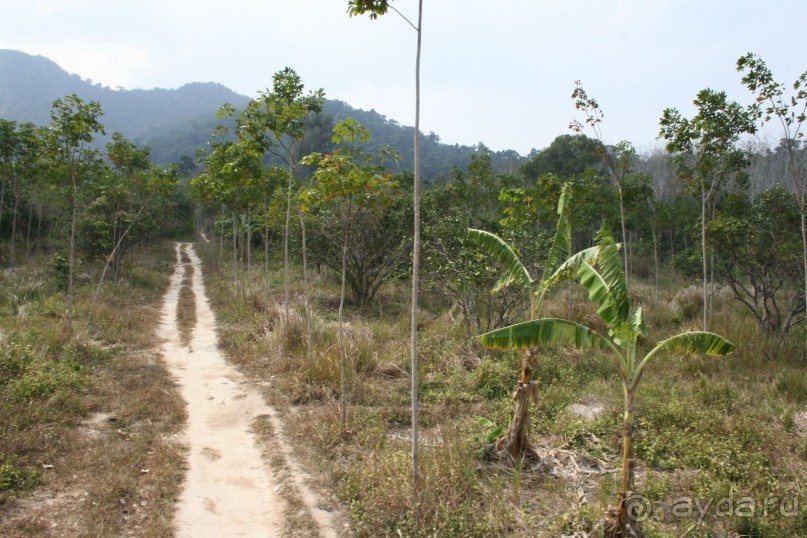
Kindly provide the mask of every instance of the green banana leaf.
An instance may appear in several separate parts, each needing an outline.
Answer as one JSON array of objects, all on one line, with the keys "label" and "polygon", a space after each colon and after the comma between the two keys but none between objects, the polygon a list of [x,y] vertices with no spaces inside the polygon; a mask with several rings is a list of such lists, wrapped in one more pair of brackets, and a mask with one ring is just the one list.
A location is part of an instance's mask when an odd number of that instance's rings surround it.
[{"label": "green banana leaf", "polygon": [[555,318],[541,318],[517,324],[485,333],[477,337],[483,346],[494,349],[525,349],[555,345],[572,345],[579,349],[613,349],[613,346],[608,339],[592,329],[581,324],[567,320]]},{"label": "green banana leaf", "polygon": [[623,261],[609,228],[604,224],[596,236],[596,242],[599,249],[599,255],[597,261],[600,276],[607,286],[612,304],[611,308],[613,317],[611,322],[605,321],[610,325],[629,321],[630,305],[623,265]]},{"label": "green banana leaf", "polygon": [[638,307],[634,312],[632,319],[631,325],[634,333],[640,336],[645,337],[647,336],[647,327],[644,321],[643,311],[642,307]]},{"label": "green banana leaf", "polygon": [[572,279],[577,277],[578,270],[583,263],[595,264],[599,255],[599,246],[593,246],[578,252],[571,256],[554,271],[547,281],[547,287],[555,284],[565,279]]},{"label": "green banana leaf", "polygon": [[659,342],[641,361],[635,371],[633,379],[639,379],[644,368],[658,352],[665,351],[677,353],[704,354],[714,356],[721,356],[733,352],[735,345],[718,334],[704,331],[691,331],[679,334]]},{"label": "green banana leaf", "polygon": [[494,288],[494,292],[500,291],[504,287],[512,283],[518,283],[532,293],[534,283],[527,270],[513,249],[503,240],[494,234],[483,230],[473,229],[468,229],[468,237],[496,259],[504,268],[506,272],[499,280]]},{"label": "green banana leaf", "polygon": [[544,269],[543,275],[537,291],[539,305],[542,300],[544,295],[550,286],[552,276],[556,271],[571,254],[571,223],[569,202],[571,195],[569,183],[563,185],[558,204],[557,212],[559,216],[557,223],[555,235],[552,244]]}]

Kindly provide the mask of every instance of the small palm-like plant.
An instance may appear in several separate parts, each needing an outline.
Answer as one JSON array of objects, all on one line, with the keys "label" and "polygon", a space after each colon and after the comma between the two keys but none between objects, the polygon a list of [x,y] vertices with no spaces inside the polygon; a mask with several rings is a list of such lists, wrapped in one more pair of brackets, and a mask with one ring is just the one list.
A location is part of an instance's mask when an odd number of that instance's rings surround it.
[{"label": "small palm-like plant", "polygon": [[725,355],[733,350],[734,345],[719,335],[709,332],[697,331],[681,333],[659,342],[642,358],[637,355],[640,339],[647,336],[642,307],[632,308],[618,247],[606,226],[597,234],[597,246],[577,254],[562,264],[548,280],[549,284],[565,275],[574,275],[588,293],[590,301],[597,306],[597,313],[608,328],[608,334],[604,335],[584,325],[567,320],[548,318],[536,319],[483,334],[478,338],[485,347],[500,349],[532,349],[539,346],[572,345],[578,348],[609,350],[614,354],[623,386],[625,402],[622,433],[622,460],[619,501],[615,514],[606,523],[606,537],[637,536],[641,534],[637,521],[631,518],[633,508],[631,502],[634,486],[634,450],[635,396],[646,367],[652,359],[662,351],[714,355]]},{"label": "small palm-like plant", "polygon": [[[559,216],[555,236],[544,269],[543,278],[538,282],[534,281],[514,250],[503,240],[494,234],[482,230],[468,229],[469,237],[498,261],[505,271],[493,289],[494,294],[510,284],[520,285],[527,290],[530,301],[530,320],[538,318],[543,297],[549,287],[553,274],[570,254],[571,246],[571,235],[568,185],[564,185],[559,199],[557,212]],[[498,436],[494,446],[497,453],[501,454],[505,453],[516,459],[532,452],[529,441],[530,401],[537,399],[537,386],[532,377],[538,350],[534,347],[527,347],[522,366],[520,378],[513,397],[514,403],[514,411],[512,421],[507,431]]]}]

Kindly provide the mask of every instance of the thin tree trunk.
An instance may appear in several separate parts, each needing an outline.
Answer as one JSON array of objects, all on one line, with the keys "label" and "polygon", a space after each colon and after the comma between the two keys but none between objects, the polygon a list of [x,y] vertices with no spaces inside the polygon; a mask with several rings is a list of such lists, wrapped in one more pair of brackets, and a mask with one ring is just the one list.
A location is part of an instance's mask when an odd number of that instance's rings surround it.
[{"label": "thin tree trunk", "polygon": [[2,219],[4,207],[5,195],[7,181],[5,175],[5,169],[3,172],[2,183],[0,186],[0,228],[2,225]]},{"label": "thin tree trunk", "polygon": [[234,211],[232,213],[232,240],[233,262],[232,277],[234,282],[236,286],[236,292],[237,290],[239,281],[238,276],[238,272],[237,263],[238,259],[237,250],[237,237],[238,239],[236,220],[236,215]]},{"label": "thin tree trunk", "polygon": [[[119,215],[119,209],[120,208],[116,207],[115,214],[113,222],[113,231],[112,238],[114,247],[118,245],[118,239],[119,223],[120,222]],[[118,278],[118,263],[117,259],[116,248],[113,248],[113,252],[110,256],[112,260],[113,264],[113,281],[117,282]]]},{"label": "thin tree trunk", "polygon": [[345,224],[342,251],[342,270],[341,279],[340,300],[338,314],[338,343],[340,359],[341,404],[341,411],[342,427],[345,431],[347,423],[347,385],[346,362],[346,351],[344,342],[343,319],[343,312],[346,283],[346,265],[349,230],[350,209],[348,207],[348,219]]},{"label": "thin tree trunk", "polygon": [[39,209],[37,213],[37,228],[36,241],[37,253],[41,253],[41,239],[42,219],[42,215],[44,211],[43,204],[40,204]]},{"label": "thin tree trunk", "polygon": [[31,233],[32,229],[33,211],[33,202],[29,200],[29,210],[27,220],[26,240],[26,244],[25,251],[26,251],[25,258],[26,262],[28,262],[30,255]]},{"label": "thin tree trunk", "polygon": [[264,295],[263,299],[264,303],[264,308],[265,320],[268,321],[269,280],[269,234],[268,205],[265,201],[264,206],[264,264]]},{"label": "thin tree trunk", "polygon": [[714,317],[714,299],[716,291],[715,285],[714,268],[714,254],[710,252],[709,259],[709,270],[710,274],[709,279],[709,322],[711,325],[711,321]]},{"label": "thin tree trunk", "polygon": [[249,298],[252,282],[251,248],[252,234],[252,226],[251,205],[248,210],[247,217],[246,242],[247,255],[246,288],[246,294]]},{"label": "thin tree trunk", "polygon": [[224,247],[224,227],[225,225],[223,219],[224,212],[223,211],[223,205],[220,213],[222,218],[221,223],[219,240],[220,246],[219,250],[218,265],[219,270],[221,271],[223,265]]},{"label": "thin tree trunk", "polygon": [[99,283],[93,296],[89,317],[89,324],[92,325],[94,317],[95,308],[98,296],[104,281],[105,276],[108,270],[111,260],[115,260],[116,265],[119,258],[118,254],[121,244],[133,227],[138,218],[149,202],[155,191],[151,191],[146,200],[135,215],[128,227],[120,236],[117,240],[109,257],[108,257],[100,278]]},{"label": "thin tree trunk", "polygon": [[71,171],[71,181],[72,185],[71,194],[71,225],[69,249],[68,272],[68,334],[72,339],[73,331],[73,311],[74,289],[75,250],[76,223],[77,219],[77,187],[76,183],[75,172]]},{"label": "thin tree trunk", "polygon": [[[714,310],[715,283],[714,272],[714,253],[712,250],[709,254],[709,300],[708,321],[710,325],[713,318]],[[711,199],[710,216],[710,222],[715,221],[716,205],[716,201]],[[710,198],[713,191],[710,187]]]},{"label": "thin tree trunk", "polygon": [[287,204],[284,231],[284,327],[283,350],[284,356],[287,348],[287,341],[289,337],[289,303],[290,297],[289,260],[289,232],[292,194],[292,183],[293,177],[291,168],[290,166],[289,171],[287,195]]},{"label": "thin tree trunk", "polygon": [[18,179],[14,179],[14,183],[12,188],[14,196],[14,202],[12,212],[12,226],[10,248],[10,263],[11,267],[16,266],[16,233],[19,201],[18,186]]},{"label": "thin tree trunk", "polygon": [[671,263],[674,262],[675,251],[674,250],[674,241],[675,237],[673,229],[672,231],[671,229],[669,234],[670,238],[670,259]]},{"label": "thin tree trunk", "polygon": [[421,185],[420,146],[420,76],[423,0],[418,0],[418,11],[416,61],[414,152],[414,190],[413,195],[414,221],[412,284],[411,319],[410,335],[411,345],[411,411],[412,443],[411,448],[413,493],[417,496],[418,490],[419,468],[418,452],[419,440],[419,418],[417,342],[419,283],[420,245],[420,189]]},{"label": "thin tree trunk", "polygon": [[708,331],[708,295],[707,291],[708,283],[708,264],[707,257],[706,234],[706,206],[707,202],[705,190],[705,185],[701,179],[702,196],[701,219],[702,262],[702,280],[703,318],[703,330]]},{"label": "thin tree trunk", "polygon": [[[807,202],[805,199],[805,193],[807,193],[807,175],[805,175],[804,184],[804,189],[800,199],[801,227],[803,250],[804,287],[805,299],[805,307],[807,310]],[[805,357],[807,360],[807,329],[805,329]]]},{"label": "thin tree trunk", "polygon": [[623,256],[624,264],[625,282],[627,288],[629,279],[629,254],[628,250],[629,246],[629,240],[626,229],[624,210],[623,190],[621,182],[617,182],[618,188],[620,211],[620,216],[623,246]]},{"label": "thin tree trunk", "polygon": [[655,286],[654,295],[654,299],[657,303],[658,299],[659,289],[659,263],[658,240],[655,219],[651,223],[651,230],[653,243],[654,261],[654,282]]},{"label": "thin tree trunk", "polygon": [[312,357],[313,349],[312,320],[309,292],[307,265],[306,228],[303,213],[299,207],[298,212],[300,222],[301,232],[303,271],[304,295],[304,301],[306,320],[307,345],[306,349],[309,377],[313,369],[313,361]]}]

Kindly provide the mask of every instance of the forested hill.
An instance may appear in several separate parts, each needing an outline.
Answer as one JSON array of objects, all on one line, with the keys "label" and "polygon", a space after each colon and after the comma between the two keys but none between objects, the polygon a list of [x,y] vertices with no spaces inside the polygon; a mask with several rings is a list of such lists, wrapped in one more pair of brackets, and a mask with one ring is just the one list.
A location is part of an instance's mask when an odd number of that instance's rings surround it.
[{"label": "forested hill", "polygon": [[224,102],[230,102],[237,106],[245,104],[249,100],[219,84],[209,83],[188,84],[176,90],[155,89],[149,90],[114,90],[67,72],[47,58],[3,49],[0,53],[0,118],[43,125],[49,122],[52,102],[58,98],[74,93],[86,101],[94,100],[100,103],[104,112],[102,121],[108,133],[119,132],[139,144],[152,146],[152,157],[157,164],[165,165],[177,162],[182,155],[194,156],[196,149],[205,145],[217,120],[215,113]]},{"label": "forested hill", "polygon": [[[75,93],[86,101],[94,100],[100,103],[104,112],[102,121],[108,133],[120,132],[137,144],[151,146],[153,162],[163,166],[178,162],[182,156],[194,156],[197,148],[205,147],[216,124],[221,121],[215,114],[223,103],[230,103],[241,109],[250,99],[216,83],[189,83],[177,89],[126,90],[122,88],[113,89],[69,73],[47,58],[10,50],[0,50],[0,118],[43,125],[49,122],[52,102],[58,98]],[[323,111],[327,116],[317,123],[322,130],[350,115],[372,131],[374,145],[389,145],[404,157],[400,167],[412,169],[413,128],[387,119],[377,112],[355,109],[342,101],[328,100]],[[448,177],[453,166],[464,169],[479,146],[444,145],[436,134],[432,133],[422,138],[423,176],[427,181],[439,176]],[[524,160],[516,151],[491,152],[493,166],[501,170],[512,170]]]}]

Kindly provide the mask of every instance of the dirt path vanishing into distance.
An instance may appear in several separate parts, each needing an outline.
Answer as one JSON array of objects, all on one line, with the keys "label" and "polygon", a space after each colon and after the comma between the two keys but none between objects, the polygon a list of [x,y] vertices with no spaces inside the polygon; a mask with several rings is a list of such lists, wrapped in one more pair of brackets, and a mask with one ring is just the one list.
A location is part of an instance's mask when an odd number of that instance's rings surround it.
[{"label": "dirt path vanishing into distance", "polygon": [[[276,411],[266,404],[260,394],[237,369],[227,363],[217,344],[216,322],[205,292],[200,261],[190,243],[176,244],[177,263],[163,302],[159,335],[162,341],[161,350],[166,364],[180,386],[182,395],[186,401],[188,416],[183,441],[188,449],[187,472],[177,507],[174,524],[177,537],[261,537],[294,535],[285,516],[288,501],[280,492],[285,488],[292,487],[322,537],[336,537],[332,514],[318,507],[317,499],[306,486],[297,466],[290,460],[291,450],[281,435],[282,430]],[[178,311],[182,286],[191,288],[193,295],[190,308],[195,308],[195,323],[186,339],[187,347],[182,342]],[[261,447],[255,433],[257,421],[268,421],[275,433],[271,448]],[[285,458],[281,477],[269,464],[268,456]]]}]

